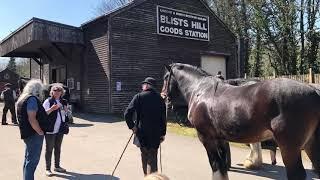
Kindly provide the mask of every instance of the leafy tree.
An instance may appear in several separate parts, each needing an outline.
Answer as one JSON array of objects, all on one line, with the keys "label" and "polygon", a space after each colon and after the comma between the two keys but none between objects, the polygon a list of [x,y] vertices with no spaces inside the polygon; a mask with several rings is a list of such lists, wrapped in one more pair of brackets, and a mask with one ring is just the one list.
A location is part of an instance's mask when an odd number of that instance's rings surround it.
[{"label": "leafy tree", "polygon": [[319,16],[320,0],[230,0],[226,1],[212,0],[206,0],[209,6],[229,27],[243,42],[241,44],[245,50],[242,59],[246,64],[245,69],[246,73],[256,76],[270,72],[276,71],[277,74],[298,74],[307,73],[308,68],[312,68],[316,72],[320,72],[319,63],[320,58],[319,49],[320,37],[319,25],[320,20]]},{"label": "leafy tree", "polygon": [[10,59],[7,65],[7,68],[12,71],[15,72],[16,72],[17,68],[15,58],[14,57],[10,57]]},{"label": "leafy tree", "polygon": [[[320,72],[319,63],[317,60],[318,53],[320,40],[320,37],[319,26],[317,30],[316,23],[316,21],[319,17],[319,12],[320,0],[306,0],[306,4],[307,4],[306,8],[307,14],[307,30],[306,35],[307,43],[307,54],[306,58],[307,62],[309,68],[312,68],[314,72],[318,73]],[[306,72],[306,69],[304,69],[304,72]]]},{"label": "leafy tree", "polygon": [[125,5],[135,0],[102,0],[104,1],[100,1],[102,2],[97,6],[95,11],[97,16],[107,13],[115,9]]},{"label": "leafy tree", "polygon": [[18,74],[22,77],[30,77],[30,60],[25,58],[22,58],[18,60],[17,63],[17,74]]}]

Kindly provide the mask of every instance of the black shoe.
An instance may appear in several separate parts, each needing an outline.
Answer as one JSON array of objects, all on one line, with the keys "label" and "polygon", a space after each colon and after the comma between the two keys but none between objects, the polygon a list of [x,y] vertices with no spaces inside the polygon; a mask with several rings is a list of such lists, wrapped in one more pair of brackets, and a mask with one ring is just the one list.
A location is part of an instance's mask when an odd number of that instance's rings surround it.
[{"label": "black shoe", "polygon": [[14,125],[18,125],[18,122],[13,122]]},{"label": "black shoe", "polygon": [[2,122],[2,125],[8,125],[8,123],[6,122]]},{"label": "black shoe", "polygon": [[57,167],[53,169],[55,170],[53,171],[63,173],[67,172],[66,169],[65,169],[61,167]]}]

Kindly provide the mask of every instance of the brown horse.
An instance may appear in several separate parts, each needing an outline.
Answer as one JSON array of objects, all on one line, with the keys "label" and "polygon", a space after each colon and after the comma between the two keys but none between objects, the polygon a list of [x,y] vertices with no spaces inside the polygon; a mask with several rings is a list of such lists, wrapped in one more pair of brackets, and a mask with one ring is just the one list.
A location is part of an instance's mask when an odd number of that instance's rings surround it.
[{"label": "brown horse", "polygon": [[244,143],[252,143],[262,141],[274,137],[280,148],[288,179],[293,180],[298,180],[305,179],[306,173],[302,164],[301,155],[301,149],[305,149],[318,175],[320,171],[320,134],[319,124],[320,116],[320,97],[312,86],[289,79],[278,79],[268,80],[245,86],[233,86],[225,83],[218,79],[208,75],[207,73],[200,69],[190,65],[176,63],[166,67],[167,71],[165,76],[162,90],[162,94],[166,95],[168,102],[175,106],[178,97],[182,96],[188,103],[188,118],[192,125],[196,128],[200,140],[206,149],[207,153],[214,177],[219,174],[222,179],[228,179],[227,168],[227,156],[226,141],[230,141]]}]

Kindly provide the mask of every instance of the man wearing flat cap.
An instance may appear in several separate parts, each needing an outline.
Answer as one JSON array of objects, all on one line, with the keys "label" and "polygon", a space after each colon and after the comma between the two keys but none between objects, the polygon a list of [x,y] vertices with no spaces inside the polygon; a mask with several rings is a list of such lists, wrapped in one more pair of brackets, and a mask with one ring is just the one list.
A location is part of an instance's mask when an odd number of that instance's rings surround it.
[{"label": "man wearing flat cap", "polygon": [[[156,84],[156,80],[151,77],[147,77],[142,83],[142,92],[135,95],[125,111],[124,116],[129,129],[131,129],[135,134],[139,141],[142,163],[143,171],[145,176],[154,172],[157,172],[157,156],[159,145],[163,141],[166,134],[166,108],[164,100],[156,90],[155,88]],[[137,118],[134,120],[135,112]]]},{"label": "man wearing flat cap", "polygon": [[5,84],[5,89],[1,94],[1,99],[5,100],[4,101],[4,105],[2,119],[2,125],[8,125],[6,117],[8,110],[10,110],[12,119],[12,123],[17,125],[18,124],[17,122],[15,108],[15,103],[16,95],[15,91],[11,89],[12,84],[9,83]]}]

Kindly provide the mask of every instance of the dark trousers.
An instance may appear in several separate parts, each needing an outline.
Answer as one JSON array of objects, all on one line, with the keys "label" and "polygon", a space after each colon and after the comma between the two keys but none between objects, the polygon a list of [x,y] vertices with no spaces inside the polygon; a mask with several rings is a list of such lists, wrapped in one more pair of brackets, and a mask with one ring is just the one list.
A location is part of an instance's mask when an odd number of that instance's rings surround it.
[{"label": "dark trousers", "polygon": [[5,104],[3,109],[2,122],[2,123],[6,123],[7,119],[6,118],[6,116],[9,109],[12,116],[12,123],[17,123],[15,108],[15,105],[14,104],[12,105]]},{"label": "dark trousers", "polygon": [[58,134],[47,134],[45,135],[46,145],[45,159],[46,161],[46,170],[50,170],[51,168],[51,159],[53,150],[54,150],[55,166],[56,168],[60,167],[60,161],[61,147],[63,139],[63,134],[62,134],[56,133]]},{"label": "dark trousers", "polygon": [[145,175],[147,175],[158,171],[157,162],[157,157],[158,149],[150,148],[150,149],[143,147],[140,148],[141,152],[142,166],[144,174]]}]

